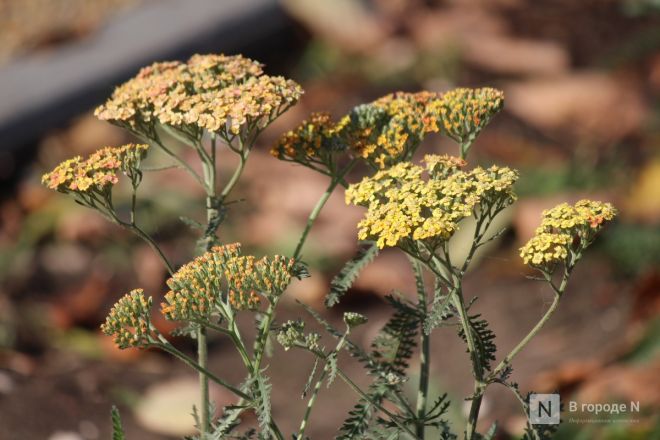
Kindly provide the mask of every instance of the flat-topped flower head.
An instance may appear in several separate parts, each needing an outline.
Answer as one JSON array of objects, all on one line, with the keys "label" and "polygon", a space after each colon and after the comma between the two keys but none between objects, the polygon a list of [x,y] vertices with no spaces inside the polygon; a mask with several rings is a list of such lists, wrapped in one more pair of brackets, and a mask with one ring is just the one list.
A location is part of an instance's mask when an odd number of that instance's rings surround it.
[{"label": "flat-topped flower head", "polygon": [[196,258],[191,262],[181,267],[173,276],[166,281],[170,290],[165,296],[165,302],[161,304],[161,311],[168,320],[186,321],[203,320],[207,318],[213,313],[216,302],[222,298],[223,292],[223,281],[228,262],[240,256],[240,244],[236,243],[223,246],[218,246]]},{"label": "flat-topped flower head", "polygon": [[431,155],[427,154],[424,157],[423,161],[429,174],[435,177],[446,177],[455,172],[456,170],[464,168],[467,164],[465,160],[458,157],[446,155]]},{"label": "flat-topped flower head", "polygon": [[364,159],[373,166],[382,169],[401,161],[408,161],[427,133],[439,131],[436,118],[431,117],[428,109],[431,102],[439,100],[439,96],[430,92],[408,93],[398,92],[383,97],[371,103],[358,106],[351,111],[343,123],[342,136],[355,155]]},{"label": "flat-topped flower head", "polygon": [[332,121],[330,114],[326,113],[311,113],[309,120],[304,121],[293,130],[286,132],[271,149],[271,155],[281,160],[293,161],[308,166],[319,166],[327,169],[331,167],[334,161],[333,154],[346,150],[346,144],[342,142],[338,135],[344,125]]},{"label": "flat-topped flower head", "polygon": [[532,237],[520,250],[520,255],[524,263],[533,267],[541,269],[545,271],[552,272],[557,265],[562,263],[566,263],[569,256],[569,249],[573,240],[571,236],[565,234],[551,233],[543,232]]},{"label": "flat-topped flower head", "polygon": [[526,245],[521,248],[521,256],[526,264],[530,264],[534,267],[550,271],[560,262],[564,262],[567,266],[575,263],[585,249],[591,244],[602,227],[607,222],[613,220],[616,215],[616,210],[610,203],[587,200],[580,200],[574,205],[563,203],[543,212],[541,226],[537,229],[536,234]]},{"label": "flat-topped flower head", "polygon": [[135,289],[123,297],[114,305],[104,323],[100,328],[105,335],[114,337],[114,342],[122,349],[133,347],[147,347],[152,341],[152,335],[153,333],[150,320],[150,312],[152,304],[152,298],[144,296],[142,289]]},{"label": "flat-topped flower head", "polygon": [[437,115],[442,122],[442,131],[462,146],[462,156],[466,155],[470,144],[474,141],[482,129],[489,123],[490,119],[503,108],[503,92],[492,88],[479,88],[475,89],[465,88],[459,88],[443,94],[442,100],[434,101],[429,104],[430,112]]},{"label": "flat-topped flower head", "polygon": [[185,64],[175,61],[170,62],[158,62],[141,69],[136,76],[116,88],[110,98],[102,105],[96,108],[95,113],[96,117],[133,131],[152,135],[155,119],[154,114],[159,102],[171,92],[177,88],[181,89],[186,82],[190,82],[190,77]]},{"label": "flat-topped flower head", "polygon": [[128,176],[135,185],[139,184],[141,178],[140,165],[148,150],[148,145],[142,144],[128,144],[118,147],[105,147],[93,153],[85,160],[78,156],[63,162],[50,172],[42,175],[42,183],[51,189],[65,193],[92,194],[102,194],[118,182],[118,172],[122,172]]},{"label": "flat-topped flower head", "polygon": [[156,123],[170,126],[192,140],[200,140],[204,130],[229,136],[238,134],[245,125],[262,128],[299,99],[303,91],[298,84],[284,78],[263,75],[262,64],[239,55],[230,56],[221,55],[193,55],[187,63],[175,62],[156,63],[140,71],[137,76],[116,88],[110,99],[94,111],[97,117],[123,127],[151,139],[157,139]]},{"label": "flat-topped flower head", "polygon": [[234,84],[238,84],[252,77],[256,77],[263,74],[263,64],[240,55],[209,54],[203,55],[199,54],[195,54],[187,61],[187,67],[191,76],[194,91],[198,93],[221,89]]},{"label": "flat-topped flower head", "polygon": [[578,233],[581,231],[596,230],[600,228],[605,222],[610,221],[615,217],[616,211],[611,204],[597,201],[583,200],[579,200],[574,206],[564,203],[543,212],[543,220],[540,228],[549,231],[554,230],[569,233]]},{"label": "flat-topped flower head", "polygon": [[259,77],[251,77],[240,84],[227,86],[223,88],[176,99],[165,101],[158,112],[159,121],[164,124],[175,126],[183,125],[192,126],[215,133],[220,133],[226,137],[232,137],[241,133],[243,129],[250,130],[264,127],[292,105],[296,103],[302,94],[302,88],[294,82],[281,77],[263,75]]},{"label": "flat-topped flower head", "polygon": [[461,220],[472,215],[476,207],[493,207],[498,210],[513,202],[515,198],[512,188],[518,176],[516,172],[507,168],[492,167],[488,169],[476,168],[469,171],[459,170],[460,159],[438,156],[427,156],[427,166],[432,172],[427,175],[424,168],[408,162],[402,162],[363,180],[359,184],[350,185],[346,192],[347,203],[365,206],[369,209],[359,224],[358,237],[363,240],[375,240],[378,247],[399,246],[405,239],[427,240],[430,246],[434,247],[441,242],[449,239],[456,231]]}]

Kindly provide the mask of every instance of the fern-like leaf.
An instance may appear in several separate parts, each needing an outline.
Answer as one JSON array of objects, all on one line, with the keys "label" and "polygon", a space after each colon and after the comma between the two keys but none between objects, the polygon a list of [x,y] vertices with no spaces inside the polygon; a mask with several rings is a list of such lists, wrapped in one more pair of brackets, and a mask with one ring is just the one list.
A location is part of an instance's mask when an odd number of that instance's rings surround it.
[{"label": "fern-like leaf", "polygon": [[[481,319],[481,315],[478,314],[469,316],[468,321],[475,339],[476,347],[479,356],[488,371],[491,367],[490,363],[495,360],[495,355],[497,348],[494,342],[495,336],[493,332],[488,327],[487,320]],[[459,332],[460,337],[464,340],[466,340],[464,332],[462,328]]]},{"label": "fern-like leaf", "polygon": [[123,429],[120,415],[119,411],[116,406],[113,405],[111,409],[112,431],[112,440],[125,440],[125,435]]},{"label": "fern-like leaf", "polygon": [[255,409],[257,413],[259,425],[262,431],[266,431],[271,421],[271,394],[272,386],[269,382],[267,376],[260,373],[256,376]]},{"label": "fern-like leaf", "polygon": [[379,251],[375,243],[371,242],[367,242],[364,246],[360,248],[355,256],[351,260],[347,262],[338,275],[334,277],[331,283],[330,290],[325,300],[325,306],[330,307],[335,306],[356,280],[360,272],[375,258]]},{"label": "fern-like leaf", "polygon": [[393,296],[389,296],[385,299],[395,310],[394,314],[373,341],[372,346],[373,351],[371,357],[378,363],[385,367],[388,372],[392,372],[403,377],[408,366],[408,361],[412,355],[416,344],[416,337],[420,320],[420,316],[415,308],[398,299]]},{"label": "fern-like leaf", "polygon": [[326,367],[328,372],[328,376],[326,382],[328,388],[330,387],[336,378],[338,371],[338,363],[337,352],[333,351],[327,358],[327,362]]}]

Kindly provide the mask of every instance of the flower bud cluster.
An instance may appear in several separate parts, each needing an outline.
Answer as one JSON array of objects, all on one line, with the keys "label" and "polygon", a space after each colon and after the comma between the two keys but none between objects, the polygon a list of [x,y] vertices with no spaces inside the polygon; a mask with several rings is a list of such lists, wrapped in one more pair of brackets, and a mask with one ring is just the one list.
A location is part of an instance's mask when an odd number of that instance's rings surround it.
[{"label": "flower bud cluster", "polygon": [[211,55],[195,55],[186,62],[161,62],[142,69],[136,76],[118,87],[107,102],[96,109],[95,114],[99,119],[106,120],[151,138],[155,138],[155,123],[172,126],[190,138],[200,139],[204,130],[228,137],[239,134],[245,126],[249,129],[266,125],[299,99],[303,91],[298,84],[284,78],[265,75],[259,63],[241,56]]},{"label": "flower bud cluster", "polygon": [[260,302],[259,292],[269,297],[280,296],[290,283],[295,263],[294,259],[277,255],[272,257],[264,257],[258,260],[251,256],[242,256],[231,259],[227,265],[226,275],[229,288],[229,299],[232,306],[239,310],[244,309],[252,310],[257,308]]},{"label": "flower bud cluster", "polygon": [[222,284],[228,261],[240,255],[240,244],[230,244],[228,245],[215,247],[210,251],[196,258],[191,262],[181,267],[173,276],[166,281],[170,290],[165,296],[165,302],[161,304],[161,312],[167,319],[184,321],[191,320],[205,320],[213,313],[216,302],[222,297]]},{"label": "flower bud cluster", "polygon": [[350,186],[346,192],[346,202],[367,207],[368,211],[358,225],[360,239],[376,240],[378,247],[401,245],[402,239],[427,240],[432,247],[450,238],[458,228],[459,221],[471,215],[477,206],[496,206],[501,209],[516,200],[512,188],[519,174],[510,168],[493,166],[487,169],[479,167],[469,171],[463,171],[458,168],[463,165],[461,159],[444,156],[427,155],[424,161],[429,172],[426,178],[424,168],[408,162],[402,162]]},{"label": "flower bud cluster", "polygon": [[85,160],[78,156],[63,162],[50,172],[43,175],[42,183],[51,189],[66,193],[79,193],[83,194],[96,193],[101,194],[109,188],[118,182],[117,172],[121,171],[129,177],[136,187],[141,178],[140,165],[141,161],[147,153],[148,145],[142,144],[127,144],[120,147],[105,147],[93,153]]},{"label": "flower bud cluster", "polygon": [[277,333],[276,339],[283,347],[287,351],[294,346],[299,345],[314,350],[319,349],[319,344],[320,336],[316,333],[304,334],[305,323],[301,320],[289,320],[282,325]]},{"label": "flower bud cluster", "polygon": [[114,337],[114,342],[122,349],[130,347],[146,347],[151,341],[151,334],[150,311],[152,303],[152,297],[145,298],[142,289],[135,289],[123,297],[114,305],[104,323],[100,328],[105,335]]},{"label": "flower bud cluster", "polygon": [[241,255],[240,243],[216,247],[183,266],[166,282],[170,290],[165,296],[165,301],[161,305],[161,311],[167,319],[183,321],[198,320],[206,320],[213,314],[217,303],[227,297],[232,306],[239,310],[255,310],[260,303],[260,295],[280,295],[290,282],[294,261],[281,256],[265,257],[258,260],[254,257]]},{"label": "flower bud cluster", "polygon": [[589,246],[606,221],[611,221],[616,215],[616,210],[610,203],[587,200],[580,200],[574,205],[564,203],[543,212],[543,220],[535,235],[519,250],[524,263],[536,268],[550,272],[560,263],[571,264],[571,258],[573,254],[578,254]]}]

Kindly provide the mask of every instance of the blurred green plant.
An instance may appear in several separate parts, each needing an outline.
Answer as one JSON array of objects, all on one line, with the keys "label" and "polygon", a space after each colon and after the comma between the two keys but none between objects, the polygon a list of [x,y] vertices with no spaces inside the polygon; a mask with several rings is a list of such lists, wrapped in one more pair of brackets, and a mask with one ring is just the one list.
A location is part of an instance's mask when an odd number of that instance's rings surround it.
[{"label": "blurred green plant", "polygon": [[[191,337],[197,344],[196,359],[175,347],[152,322],[153,299],[141,289],[132,290],[114,305],[101,329],[121,348],[160,349],[199,372],[200,404],[193,411],[201,440],[228,438],[286,438],[271,408],[272,385],[265,359],[272,336],[286,349],[302,349],[315,359],[302,393],[308,403],[293,439],[305,440],[310,417],[323,386],[342,380],[358,395],[358,402],[338,431],[337,438],[428,438],[431,432],[443,439],[456,438],[446,418],[450,403],[446,393],[430,398],[430,337],[436,329],[453,328],[466,346],[475,384],[464,434],[467,439],[494,438],[496,426],[483,435],[476,430],[484,392],[493,383],[503,384],[515,394],[527,415],[528,403],[510,378],[513,359],[542,328],[558,307],[573,269],[603,226],[616,216],[611,204],[587,200],[546,210],[537,233],[520,251],[522,258],[554,292],[554,300],[539,322],[496,364],[495,337],[484,317],[471,311],[477,298],[466,298],[462,281],[478,250],[503,232],[489,232],[497,215],[517,200],[513,188],[519,173],[507,167],[467,168],[467,157],[480,132],[503,107],[503,93],[492,88],[457,89],[447,93],[394,93],[357,107],[335,122],[329,114],[315,114],[281,137],[270,152],[280,160],[294,162],[327,176],[330,184],[310,214],[293,255],[257,257],[244,253],[240,244],[220,244],[217,233],[231,209],[233,192],[258,136],[266,126],[297,102],[303,90],[291,80],[265,75],[260,64],[240,56],[196,55],[186,62],[155,63],[115,90],[110,99],[95,111],[98,117],[129,130],[145,143],[104,148],[86,158],[74,157],[43,176],[45,186],[74,197],[77,203],[97,211],[145,241],[160,258],[170,275],[160,313],[180,326],[173,334]],[[393,294],[386,298],[394,313],[366,350],[350,339],[352,330],[368,320],[356,312],[344,313],[344,329],[334,328],[309,306],[301,305],[337,342],[327,348],[317,333],[306,331],[304,320],[276,323],[277,308],[290,283],[309,274],[302,253],[308,234],[334,189],[346,187],[346,202],[368,208],[358,226],[363,248],[333,282],[326,302],[329,307],[339,303],[362,269],[386,246],[408,254],[416,282],[417,302]],[[145,175],[142,159],[156,152],[167,156],[174,166],[189,174],[205,192],[206,221],[184,218],[183,222],[199,234],[200,255],[177,269],[141,222],[137,193]],[[211,330],[228,338],[245,367],[243,382],[233,384],[208,369],[207,334]],[[440,132],[458,144],[458,156],[426,155],[420,166],[411,160],[428,134]],[[449,243],[463,220],[472,216],[476,223],[468,255],[460,261],[450,259]],[[342,370],[339,353],[346,351],[361,362],[373,380],[367,388],[361,387]],[[208,384],[211,380],[235,395],[238,402],[224,408],[220,419],[213,420]],[[417,396],[413,404],[405,394],[402,386],[410,379],[409,362],[420,342]],[[221,184],[216,161],[219,148],[226,148],[237,156],[236,169]],[[118,211],[112,195],[123,174],[132,188],[129,210]],[[191,164],[165,142],[167,134],[194,152],[199,162]],[[255,339],[245,338],[237,317],[254,313]],[[352,185],[347,177],[359,162],[370,174]],[[248,410],[257,413],[257,427],[250,427],[240,419]],[[528,423],[527,438],[541,438],[547,432]],[[112,411],[115,439],[123,436],[117,411]]]}]

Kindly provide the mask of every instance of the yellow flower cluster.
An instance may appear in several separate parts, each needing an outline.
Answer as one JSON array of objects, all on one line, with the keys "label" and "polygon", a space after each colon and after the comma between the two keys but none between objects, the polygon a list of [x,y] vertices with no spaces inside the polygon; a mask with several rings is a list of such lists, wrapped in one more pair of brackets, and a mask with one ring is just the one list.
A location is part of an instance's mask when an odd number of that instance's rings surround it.
[{"label": "yellow flower cluster", "polygon": [[543,211],[543,220],[540,228],[543,230],[553,230],[568,233],[580,233],[580,231],[597,229],[606,221],[611,221],[616,215],[616,211],[611,204],[597,201],[585,200],[580,200],[573,206],[563,203],[549,210]]},{"label": "yellow flower cluster", "polygon": [[141,176],[138,168],[148,149],[148,145],[142,144],[127,144],[120,147],[105,147],[93,153],[85,160],[78,156],[60,163],[56,168],[42,176],[42,183],[51,189],[66,193],[72,192],[84,194],[93,193],[102,193],[109,187],[118,182],[117,171],[123,171],[133,182]]},{"label": "yellow flower cluster", "polygon": [[107,102],[96,109],[95,116],[150,137],[155,137],[154,126],[156,122],[175,127],[190,136],[199,138],[204,130],[230,135],[238,134],[244,125],[249,124],[251,128],[268,124],[272,119],[297,101],[303,92],[300,86],[294,82],[283,78],[264,75],[260,64],[243,56],[209,55],[195,55],[186,62],[161,62],[142,69],[136,76],[118,87]]},{"label": "yellow flower cluster", "polygon": [[462,144],[473,141],[494,115],[498,113],[503,107],[503,92],[492,88],[479,88],[475,89],[465,88],[459,88],[443,94],[442,99],[430,103],[430,112],[438,114],[441,121],[444,132],[458,142]]},{"label": "yellow flower cluster", "polygon": [[253,310],[260,304],[259,294],[280,295],[289,284],[294,261],[281,256],[267,257],[257,260],[252,256],[242,256],[239,243],[216,247],[180,268],[167,282],[170,291],[165,296],[165,302],[161,304],[161,311],[167,319],[183,321],[207,319],[213,312],[217,302],[223,299],[225,288],[230,302],[235,308],[241,310],[246,309]]},{"label": "yellow flower cluster", "polygon": [[458,228],[459,221],[471,215],[478,205],[493,205],[501,208],[513,202],[515,198],[512,188],[518,176],[517,172],[508,168],[492,167],[485,169],[478,167],[468,172],[457,169],[462,163],[460,159],[443,156],[427,155],[424,160],[427,168],[433,171],[424,179],[424,168],[408,162],[402,162],[363,180],[359,184],[350,185],[346,192],[346,203],[366,206],[368,210],[364,219],[360,220],[358,238],[375,240],[380,248],[400,245],[403,239],[428,240],[432,246],[451,237]]},{"label": "yellow flower cluster", "polygon": [[130,347],[143,347],[148,345],[151,341],[150,311],[152,303],[152,297],[145,298],[142,289],[135,289],[123,297],[114,305],[101,329],[105,335],[114,337],[114,342],[122,349]]},{"label": "yellow flower cluster", "polygon": [[403,160],[408,160],[412,155],[427,133],[439,131],[436,117],[430,113],[429,108],[432,103],[440,100],[440,96],[431,92],[408,93],[399,92],[387,95],[369,104],[361,105],[357,107],[342,121],[343,129],[340,134],[354,155],[361,157],[371,164],[381,169]]},{"label": "yellow flower cluster", "polygon": [[580,200],[574,206],[564,203],[543,212],[543,220],[534,237],[527,242],[519,251],[524,263],[540,269],[552,271],[557,264],[561,262],[570,263],[569,258],[572,252],[579,253],[589,246],[605,222],[610,221],[616,216],[616,209],[609,203],[587,200]]},{"label": "yellow flower cluster", "polygon": [[332,162],[332,154],[345,148],[344,143],[339,140],[338,136],[343,126],[332,121],[331,116],[327,113],[312,113],[309,119],[302,122],[296,129],[286,132],[271,149],[271,154],[278,159],[292,161],[303,164],[316,164],[328,167]]},{"label": "yellow flower cluster", "polygon": [[279,159],[295,161],[307,165],[321,164],[326,166],[332,152],[347,151],[353,156],[362,158],[375,168],[382,169],[410,159],[417,148],[427,134],[444,130],[452,138],[462,144],[469,140],[473,141],[481,130],[502,107],[503,93],[492,88],[471,89],[461,88],[442,95],[425,91],[414,93],[399,92],[387,95],[367,104],[357,106],[337,123],[333,123],[327,114],[313,114],[310,121],[305,121],[296,129],[285,134],[270,152]]},{"label": "yellow flower cluster", "polygon": [[569,254],[568,250],[573,240],[571,236],[564,234],[542,232],[531,238],[520,250],[520,254],[523,259],[524,264],[528,264],[534,267],[549,268],[554,267],[557,263],[565,262]]}]

